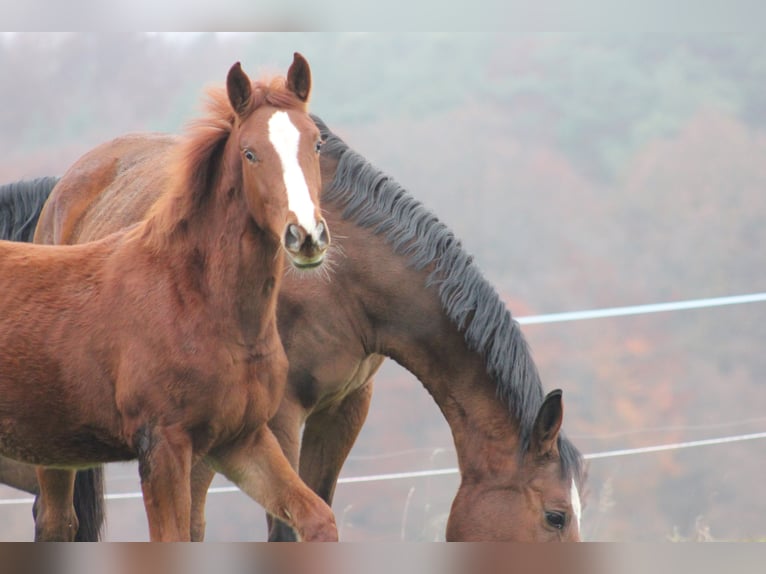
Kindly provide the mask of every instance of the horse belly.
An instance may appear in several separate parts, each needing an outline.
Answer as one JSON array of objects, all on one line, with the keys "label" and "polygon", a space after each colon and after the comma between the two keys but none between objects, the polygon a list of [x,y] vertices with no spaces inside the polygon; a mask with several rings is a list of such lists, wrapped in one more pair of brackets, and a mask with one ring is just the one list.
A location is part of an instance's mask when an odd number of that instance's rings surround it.
[{"label": "horse belly", "polygon": [[53,425],[39,424],[40,420],[27,420],[23,421],[3,419],[0,423],[0,454],[25,463],[46,466],[74,468],[91,466],[95,464],[117,461],[131,460],[135,457],[134,453],[118,440],[115,440],[111,434],[98,429],[83,427],[63,431]]},{"label": "horse belly", "polygon": [[12,340],[0,337],[0,420],[0,454],[32,464],[74,466],[129,458],[129,454],[114,432],[114,408],[110,403],[110,386],[98,370],[88,369],[69,372],[53,351],[40,344],[29,344],[35,338]]},{"label": "horse belly", "polygon": [[[131,455],[114,430],[114,408],[110,405],[106,383],[102,389],[91,386],[86,387],[90,392],[83,393],[71,391],[72,384],[53,376],[46,376],[32,369],[25,369],[30,378],[12,381],[0,374],[0,454],[28,463],[41,465],[82,466],[87,464],[130,459]],[[47,375],[56,374],[56,370],[52,366]],[[0,360],[0,373],[3,366]]]}]

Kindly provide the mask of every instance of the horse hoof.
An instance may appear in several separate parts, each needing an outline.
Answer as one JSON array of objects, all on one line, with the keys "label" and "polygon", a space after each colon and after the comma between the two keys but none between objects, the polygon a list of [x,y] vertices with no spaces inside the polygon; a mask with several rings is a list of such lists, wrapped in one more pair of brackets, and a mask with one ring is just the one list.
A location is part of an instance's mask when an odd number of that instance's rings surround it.
[{"label": "horse hoof", "polygon": [[301,536],[301,541],[306,542],[338,542],[338,531],[334,519],[330,520],[326,520],[307,528],[302,529]]}]

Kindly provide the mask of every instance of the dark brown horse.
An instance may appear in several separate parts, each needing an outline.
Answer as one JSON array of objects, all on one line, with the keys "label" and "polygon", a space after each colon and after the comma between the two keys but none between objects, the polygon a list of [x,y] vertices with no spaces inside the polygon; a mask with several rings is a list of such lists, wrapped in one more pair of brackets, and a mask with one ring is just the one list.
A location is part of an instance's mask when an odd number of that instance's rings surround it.
[{"label": "dark brown horse", "polygon": [[[278,308],[279,328],[290,362],[288,387],[281,408],[270,424],[292,464],[299,467],[302,478],[324,499],[331,503],[340,469],[366,417],[372,391],[372,378],[386,355],[393,358],[416,375],[438,403],[453,433],[463,479],[450,514],[447,536],[452,540],[574,540],[579,537],[577,488],[583,481],[580,455],[560,431],[562,412],[560,393],[553,391],[545,401],[539,377],[519,326],[452,233],[408,193],[335,136],[315,117],[326,141],[321,153],[323,211],[335,235],[328,258],[332,281],[309,281],[288,275],[283,282]],[[146,136],[114,142],[122,162],[112,171],[82,169],[78,178],[66,177],[53,194],[37,234],[46,241],[76,242],[142,219],[153,200],[150,181],[162,176],[162,157],[178,145],[172,137]],[[204,529],[205,468],[197,466],[198,480],[195,484],[193,538],[201,539]],[[289,539],[290,529],[272,527],[270,539]],[[19,213],[19,222],[31,216]]]},{"label": "dark brown horse", "polygon": [[[306,111],[311,82],[309,64],[297,53],[285,79],[252,83],[237,63],[229,71],[226,91],[212,96],[208,118],[201,119],[164,159],[169,178],[149,183],[154,201],[142,221],[96,241],[69,246],[0,242],[0,454],[39,466],[40,504],[36,524],[36,540],[72,540],[78,524],[72,508],[74,469],[137,457],[151,540],[189,540],[191,531],[191,467],[202,462],[222,473],[274,515],[293,526],[304,540],[337,540],[331,509],[297,477],[267,425],[281,401],[289,365],[277,331],[276,302],[284,270],[283,252],[298,269],[321,265],[330,237],[318,207],[320,133]],[[71,178],[93,169],[103,177],[125,166],[109,146],[100,147],[71,168]],[[42,212],[47,219],[68,205],[62,200]],[[72,207],[88,198],[66,197]]]}]

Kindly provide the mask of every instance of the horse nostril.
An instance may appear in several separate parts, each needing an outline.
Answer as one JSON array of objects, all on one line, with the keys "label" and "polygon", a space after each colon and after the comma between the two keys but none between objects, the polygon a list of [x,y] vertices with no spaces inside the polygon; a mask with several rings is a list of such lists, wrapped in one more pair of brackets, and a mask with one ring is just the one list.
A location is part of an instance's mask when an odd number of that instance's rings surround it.
[{"label": "horse nostril", "polygon": [[327,229],[327,227],[324,222],[320,222],[317,227],[316,232],[317,239],[316,243],[318,248],[324,249],[328,246],[329,242],[329,235]]},{"label": "horse nostril", "polygon": [[299,251],[302,243],[302,235],[300,229],[294,224],[289,224],[285,234],[285,247],[290,250],[295,251]]}]

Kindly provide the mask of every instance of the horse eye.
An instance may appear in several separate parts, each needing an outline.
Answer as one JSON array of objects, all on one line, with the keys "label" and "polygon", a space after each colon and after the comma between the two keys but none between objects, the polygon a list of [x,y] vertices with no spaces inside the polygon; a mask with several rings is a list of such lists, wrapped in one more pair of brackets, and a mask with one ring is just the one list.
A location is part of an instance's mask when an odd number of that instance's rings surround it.
[{"label": "horse eye", "polygon": [[243,149],[243,154],[246,159],[251,162],[255,162],[256,160],[256,156],[253,151],[249,149],[245,149],[244,151]]},{"label": "horse eye", "polygon": [[318,139],[315,145],[315,149],[316,153],[320,153],[322,147],[325,141],[319,140]]},{"label": "horse eye", "polygon": [[565,526],[566,522],[566,515],[561,512],[545,511],[545,517],[547,522],[550,526],[559,530],[563,530]]}]

